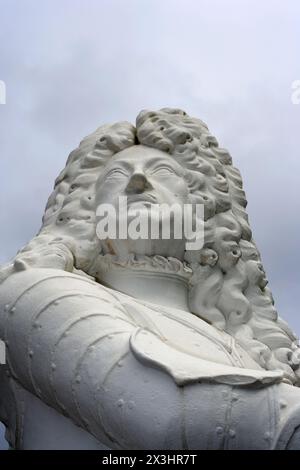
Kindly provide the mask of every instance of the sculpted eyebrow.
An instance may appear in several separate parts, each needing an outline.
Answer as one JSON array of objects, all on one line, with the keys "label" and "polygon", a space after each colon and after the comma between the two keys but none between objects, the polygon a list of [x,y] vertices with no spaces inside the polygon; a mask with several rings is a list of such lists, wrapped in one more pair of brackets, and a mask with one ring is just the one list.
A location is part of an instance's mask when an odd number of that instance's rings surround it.
[{"label": "sculpted eyebrow", "polygon": [[165,160],[162,161],[160,158],[153,158],[153,159],[148,161],[146,165],[146,169],[147,168],[158,166],[166,166],[169,164],[165,162]]},{"label": "sculpted eyebrow", "polygon": [[183,173],[183,170],[177,162],[173,160],[167,161],[165,160],[163,161],[159,159],[155,159],[155,160],[150,161],[147,166],[147,169],[153,169],[153,170],[159,167],[168,167],[175,171],[175,172],[180,174]]}]

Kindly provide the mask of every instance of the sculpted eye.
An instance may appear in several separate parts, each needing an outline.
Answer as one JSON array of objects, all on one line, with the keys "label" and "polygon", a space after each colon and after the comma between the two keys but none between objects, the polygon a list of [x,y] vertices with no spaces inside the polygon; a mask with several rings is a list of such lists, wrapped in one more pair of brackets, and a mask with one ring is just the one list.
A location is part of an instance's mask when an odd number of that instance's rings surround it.
[{"label": "sculpted eye", "polygon": [[161,176],[169,176],[173,174],[175,174],[175,172],[172,168],[168,167],[161,167],[154,169],[151,173],[152,175]]},{"label": "sculpted eye", "polygon": [[127,173],[123,170],[119,168],[111,170],[107,173],[105,179],[112,178],[126,177],[127,175]]}]

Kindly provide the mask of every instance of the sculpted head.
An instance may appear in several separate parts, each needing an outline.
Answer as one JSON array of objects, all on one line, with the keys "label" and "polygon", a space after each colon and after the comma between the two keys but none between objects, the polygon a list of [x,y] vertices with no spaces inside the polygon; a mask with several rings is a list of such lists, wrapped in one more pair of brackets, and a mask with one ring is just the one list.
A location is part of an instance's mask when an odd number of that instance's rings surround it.
[{"label": "sculpted head", "polygon": [[67,256],[67,262],[63,269],[72,269],[73,265],[101,282],[101,271],[94,267],[120,263],[118,250],[124,242],[117,239],[114,245],[101,242],[96,235],[96,211],[99,204],[108,203],[116,205],[119,196],[128,196],[129,210],[142,202],[147,209],[154,203],[181,204],[188,202],[204,205],[205,233],[204,246],[198,251],[192,253],[185,250],[181,239],[176,246],[159,241],[141,244],[137,242],[127,243],[122,263],[129,263],[133,269],[139,267],[140,259],[144,256],[143,263],[159,271],[163,263],[171,270],[189,268],[190,310],[218,328],[225,330],[237,338],[264,368],[282,368],[288,380],[295,383],[298,379],[297,366],[291,362],[291,352],[295,347],[296,338],[277,318],[257,249],[253,240],[246,212],[246,201],[239,172],[232,165],[232,158],[225,149],[221,148],[204,123],[177,109],[164,109],[157,112],[142,111],[138,116],[135,127],[126,122],[101,127],[81,142],[79,147],[70,154],[65,168],[56,180],[55,187],[47,205],[40,233],[16,256],[15,266],[25,258],[27,265],[34,267],[42,256],[52,258],[58,254]]}]

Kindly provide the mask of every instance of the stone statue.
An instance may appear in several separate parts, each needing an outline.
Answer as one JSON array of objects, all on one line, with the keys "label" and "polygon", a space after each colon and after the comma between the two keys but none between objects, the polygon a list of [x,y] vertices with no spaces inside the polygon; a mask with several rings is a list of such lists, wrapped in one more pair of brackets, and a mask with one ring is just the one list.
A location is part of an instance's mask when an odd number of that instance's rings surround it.
[{"label": "stone statue", "polygon": [[[246,212],[246,201],[239,172],[233,167],[229,153],[220,147],[204,123],[177,109],[163,109],[157,112],[142,111],[137,118],[136,128],[126,122],[103,126],[82,141],[79,147],[70,154],[65,168],[58,177],[48,202],[39,234],[19,252],[13,262],[1,268],[0,301],[0,337],[6,343],[7,365],[0,368],[0,419],[6,426],[8,443],[15,449],[300,449],[300,356],[296,337],[275,310],[257,248],[253,240]],[[185,239],[98,239],[96,232],[96,208],[103,203],[115,204],[118,196],[127,196],[130,203],[204,204],[204,245],[197,251],[185,250]]]}]

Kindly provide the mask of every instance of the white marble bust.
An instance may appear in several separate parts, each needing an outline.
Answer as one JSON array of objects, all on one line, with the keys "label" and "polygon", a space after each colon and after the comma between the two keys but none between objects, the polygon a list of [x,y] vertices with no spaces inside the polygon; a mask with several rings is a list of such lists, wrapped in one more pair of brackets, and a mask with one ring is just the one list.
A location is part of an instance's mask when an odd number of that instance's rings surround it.
[{"label": "white marble bust", "polygon": [[[299,352],[296,337],[275,310],[258,251],[252,237],[245,208],[246,201],[239,172],[233,167],[229,153],[220,147],[203,122],[175,109],[164,109],[157,112],[141,111],[135,127],[126,122],[101,127],[82,141],[78,149],[72,152],[48,202],[39,234],[19,252],[13,262],[0,270],[0,336],[7,346],[7,367],[0,369],[0,419],[7,427],[7,438],[12,448],[23,449],[300,449],[300,427]],[[114,204],[119,196],[128,196],[130,203],[202,203],[205,208],[205,244],[199,251],[187,251],[184,239],[158,240],[100,240],[96,235],[96,208],[103,203]]]}]

